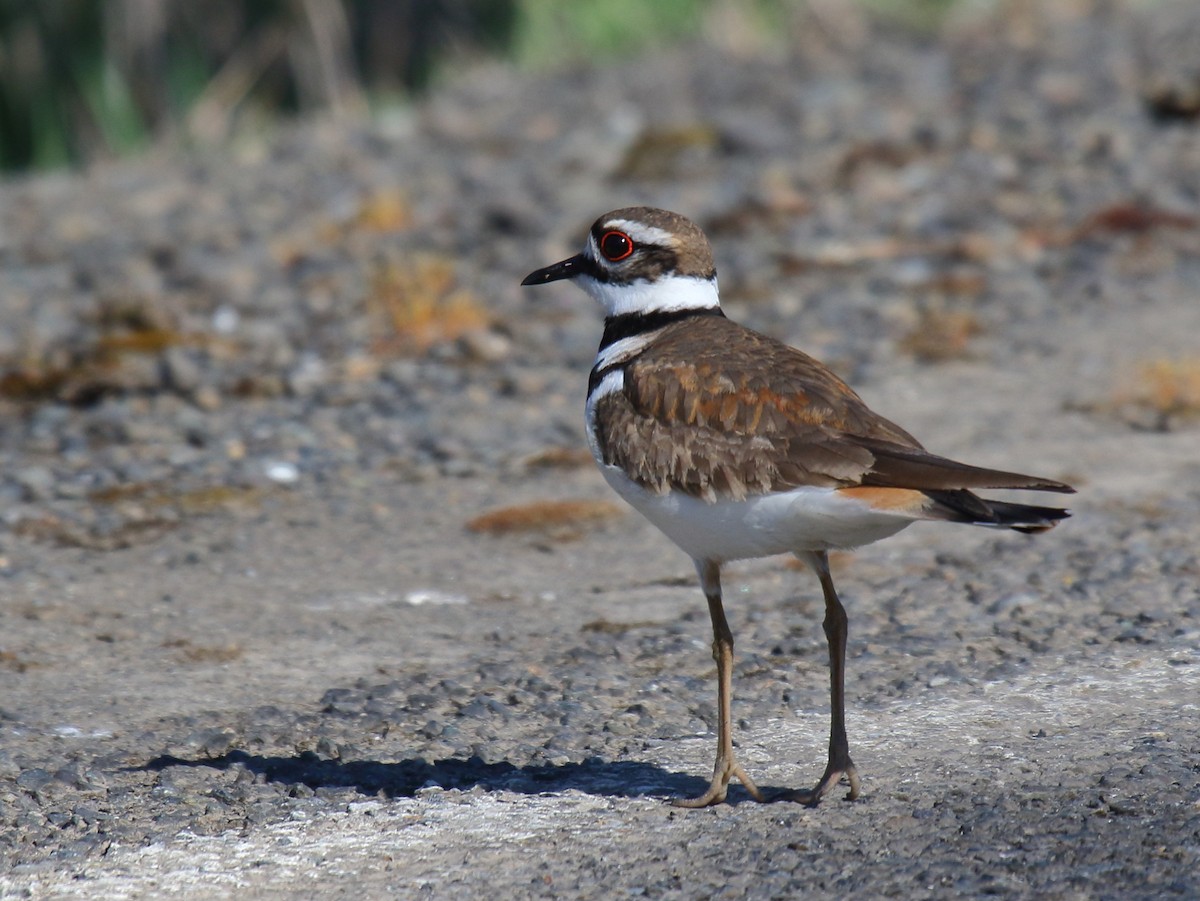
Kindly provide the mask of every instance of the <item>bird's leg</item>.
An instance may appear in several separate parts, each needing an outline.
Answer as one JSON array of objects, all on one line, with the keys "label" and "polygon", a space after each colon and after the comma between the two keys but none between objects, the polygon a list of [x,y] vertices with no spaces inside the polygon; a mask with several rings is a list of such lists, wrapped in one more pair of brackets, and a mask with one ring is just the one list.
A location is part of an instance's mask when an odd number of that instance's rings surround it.
[{"label": "bird's leg", "polygon": [[848,618],[834,587],[826,552],[820,551],[801,555],[817,572],[824,595],[826,610],[823,625],[829,651],[831,691],[831,724],[827,766],[821,778],[812,789],[798,790],[785,795],[784,799],[815,806],[844,777],[849,784],[848,801],[857,798],[860,792],[860,780],[850,756],[845,726],[844,699],[845,658],[848,630]]},{"label": "bird's leg", "polygon": [[675,807],[698,808],[720,803],[725,800],[729,782],[733,777],[737,777],[753,798],[761,803],[765,799],[749,776],[735,759],[733,747],[731,703],[732,683],[733,637],[724,613],[721,594],[719,564],[708,561],[697,561],[696,565],[708,604],[713,630],[713,655],[716,662],[718,682],[718,745],[712,780],[708,789],[698,797],[673,801]]}]

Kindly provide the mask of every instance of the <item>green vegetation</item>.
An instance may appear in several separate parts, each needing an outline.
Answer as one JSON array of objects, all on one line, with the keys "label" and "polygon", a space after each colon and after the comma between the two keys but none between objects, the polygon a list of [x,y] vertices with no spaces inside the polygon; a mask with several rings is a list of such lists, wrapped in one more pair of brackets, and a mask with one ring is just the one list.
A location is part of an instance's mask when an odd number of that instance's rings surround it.
[{"label": "green vegetation", "polygon": [[[787,33],[787,22],[808,5],[801,0],[335,0],[0,0],[0,171],[54,168],[137,151],[166,135],[176,140],[212,142],[282,116],[314,110],[359,114],[378,98],[407,97],[424,90],[438,75],[473,58],[496,57],[536,69],[628,53],[707,35],[736,20],[743,30],[777,40]],[[931,28],[957,0],[847,0],[900,22]]]},{"label": "green vegetation", "polygon": [[971,0],[858,0],[864,7],[886,19],[919,31],[929,31],[938,27],[956,7],[966,5]]},{"label": "green vegetation", "polygon": [[555,65],[590,56],[611,56],[633,51],[644,45],[675,41],[695,36],[700,30],[705,9],[713,4],[704,0],[660,0],[651,4],[640,0],[581,0],[565,3],[560,0],[525,0],[520,5],[519,28],[514,36],[513,55],[520,62],[532,66]]}]

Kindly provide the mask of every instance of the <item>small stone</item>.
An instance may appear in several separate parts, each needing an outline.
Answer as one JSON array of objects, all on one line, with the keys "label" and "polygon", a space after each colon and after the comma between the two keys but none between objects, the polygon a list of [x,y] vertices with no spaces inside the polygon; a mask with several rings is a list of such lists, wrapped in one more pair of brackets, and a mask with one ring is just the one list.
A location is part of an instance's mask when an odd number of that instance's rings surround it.
[{"label": "small stone", "polygon": [[496,363],[503,362],[511,357],[513,348],[512,341],[507,337],[491,329],[472,329],[461,336],[458,343],[465,358],[479,362]]},{"label": "small stone", "polygon": [[234,738],[234,734],[222,729],[215,728],[211,729],[198,730],[187,737],[186,742],[190,746],[196,748],[199,752],[211,757],[217,757],[227,753],[232,746]]},{"label": "small stone", "polygon": [[20,787],[31,792],[35,792],[41,789],[53,781],[54,777],[51,773],[44,769],[40,768],[34,768],[23,771],[17,778],[15,783]]},{"label": "small stone", "polygon": [[202,379],[202,365],[196,357],[196,349],[180,346],[168,347],[163,357],[164,375],[168,387],[183,394],[191,394],[198,388]]},{"label": "small stone", "polygon": [[212,315],[212,329],[219,334],[231,335],[237,331],[240,324],[240,316],[237,310],[229,305],[221,305]]},{"label": "small stone", "polygon": [[307,354],[301,358],[298,365],[287,375],[287,387],[290,392],[299,397],[304,397],[312,395],[319,389],[326,385],[329,380],[329,373],[327,365],[318,356]]},{"label": "small stone", "polygon": [[293,463],[286,461],[270,461],[265,464],[264,468],[267,478],[279,484],[293,484],[299,480],[300,474],[298,467]]},{"label": "small stone", "polygon": [[16,471],[13,477],[22,490],[24,500],[32,502],[48,499],[53,495],[55,476],[47,466],[35,465],[22,468]]}]

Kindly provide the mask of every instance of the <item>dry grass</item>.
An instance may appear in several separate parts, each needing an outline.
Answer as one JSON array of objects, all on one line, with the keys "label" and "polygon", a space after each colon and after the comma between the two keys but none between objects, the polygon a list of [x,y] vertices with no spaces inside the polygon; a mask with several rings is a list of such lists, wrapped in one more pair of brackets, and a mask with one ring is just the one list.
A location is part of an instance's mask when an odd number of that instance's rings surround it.
[{"label": "dry grass", "polygon": [[0,374],[0,398],[21,403],[37,403],[49,400],[85,405],[109,394],[116,394],[146,386],[137,380],[137,368],[126,372],[125,365],[130,358],[160,356],[170,348],[178,346],[201,347],[215,355],[232,356],[238,349],[227,339],[203,333],[184,333],[163,325],[140,319],[124,320],[103,315],[97,325],[101,332],[91,343],[67,352],[63,350],[48,352],[43,359],[21,361]]},{"label": "dry grass", "polygon": [[1185,230],[1196,228],[1199,223],[1195,216],[1133,202],[1113,205],[1096,211],[1086,218],[1075,230],[1072,239],[1077,240],[1097,234],[1110,233],[1144,233],[1160,228],[1169,228]]},{"label": "dry grass", "polygon": [[30,658],[21,655],[15,652],[3,649],[0,649],[0,669],[6,669],[18,673],[24,673],[32,669],[38,668],[44,665]]},{"label": "dry grass", "polygon": [[987,277],[981,272],[967,269],[950,269],[935,273],[928,279],[913,285],[911,290],[927,295],[936,294],[966,298],[976,298],[982,296],[988,287]]},{"label": "dry grass", "polygon": [[161,483],[144,482],[118,484],[91,492],[87,498],[93,502],[109,505],[136,505],[142,507],[171,507],[185,514],[200,514],[240,508],[257,508],[266,493],[264,489],[251,486],[229,485],[214,485],[194,489],[182,490]]},{"label": "dry grass", "polygon": [[391,233],[408,229],[413,224],[413,213],[407,197],[403,192],[397,189],[383,189],[367,196],[362,200],[354,220],[354,225],[361,230],[379,233]]},{"label": "dry grass", "polygon": [[375,324],[376,332],[371,348],[377,356],[419,355],[438,343],[454,340],[472,330],[486,328],[491,318],[479,298],[459,284],[452,262],[448,258],[432,255],[418,255],[402,263],[389,263],[379,269],[367,300],[367,309]]},{"label": "dry grass", "polygon": [[95,551],[114,551],[155,542],[179,525],[178,520],[152,515],[146,515],[125,521],[113,529],[102,533],[86,529],[47,513],[41,516],[22,518],[11,527],[12,533],[36,541],[43,541],[63,547],[82,548]]},{"label": "dry grass", "polygon": [[513,534],[530,535],[560,541],[574,540],[582,536],[587,529],[596,527],[624,515],[624,509],[607,501],[577,499],[573,500],[542,501],[500,508],[482,514],[466,522],[466,528],[473,532],[497,536]]},{"label": "dry grass", "polygon": [[[342,245],[360,235],[392,235],[413,228],[414,214],[408,196],[399,188],[379,188],[363,195],[351,214],[320,221],[316,227],[316,236],[321,242],[332,245]],[[302,228],[293,233],[281,236],[273,245],[274,257],[284,266],[292,265],[308,255],[311,238]]]},{"label": "dry grass", "polygon": [[67,520],[48,513],[20,518],[12,527],[13,534],[66,547],[76,547],[99,551],[112,551],[153,543],[178,526],[185,516],[257,510],[270,489],[250,486],[217,485],[184,490],[164,483],[145,482],[114,485],[91,492],[87,498],[91,503],[111,507],[118,515],[116,524],[103,530]]},{"label": "dry grass", "polygon": [[217,646],[198,645],[185,638],[169,639],[163,643],[162,647],[176,650],[183,661],[194,663],[224,663],[237,659],[243,655],[243,649],[235,643]]},{"label": "dry grass", "polygon": [[643,620],[624,623],[603,619],[588,622],[582,625],[580,631],[587,633],[594,633],[618,636],[623,635],[631,631],[647,628],[653,629],[662,627],[662,621]]},{"label": "dry grass", "polygon": [[1171,418],[1189,418],[1200,416],[1200,357],[1178,359],[1161,358],[1143,363],[1115,389],[1111,403],[1112,409],[1127,410],[1131,407],[1151,414],[1156,417],[1158,427],[1165,428]]},{"label": "dry grass", "polygon": [[537,470],[546,469],[571,469],[587,467],[594,463],[591,452],[583,448],[563,447],[550,447],[526,456],[521,462],[524,467]]},{"label": "dry grass", "polygon": [[719,135],[715,127],[707,124],[695,124],[669,128],[651,128],[642,132],[629,148],[617,169],[623,178],[636,179],[664,179],[675,175],[680,164],[689,152],[711,152],[719,143]]},{"label": "dry grass", "polygon": [[931,142],[912,141],[908,142],[900,142],[888,140],[877,140],[853,144],[843,155],[836,168],[835,183],[843,187],[850,185],[858,173],[866,167],[879,167],[889,169],[900,169],[917,159],[930,153],[934,150]]},{"label": "dry grass", "polygon": [[966,358],[969,354],[970,340],[981,332],[981,327],[974,314],[964,311],[927,309],[920,312],[918,323],[900,342],[900,348],[923,362],[934,363]]},{"label": "dry grass", "polygon": [[1200,418],[1200,356],[1177,358],[1156,358],[1130,366],[1116,376],[1110,394],[1098,400],[1073,403],[1068,408],[1092,414],[1118,418],[1136,429],[1165,432],[1178,425],[1178,420]]}]

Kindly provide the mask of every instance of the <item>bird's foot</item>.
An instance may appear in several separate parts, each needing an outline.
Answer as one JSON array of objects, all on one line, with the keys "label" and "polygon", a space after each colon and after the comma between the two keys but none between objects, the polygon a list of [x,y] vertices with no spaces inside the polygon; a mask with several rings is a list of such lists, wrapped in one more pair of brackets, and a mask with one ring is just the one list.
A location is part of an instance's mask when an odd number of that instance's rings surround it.
[{"label": "bird's foot", "polygon": [[786,792],[772,799],[796,802],[809,806],[816,806],[824,796],[830,792],[844,777],[850,788],[845,800],[855,800],[860,795],[860,781],[854,764],[847,758],[844,762],[835,763],[831,760],[819,782],[812,789],[799,789]]},{"label": "bird's foot", "polygon": [[671,802],[673,806],[692,809],[715,805],[725,801],[729,783],[734,776],[739,780],[756,802],[764,803],[768,800],[745,771],[732,756],[726,758],[718,756],[712,780],[708,789],[697,797],[676,799]]}]

